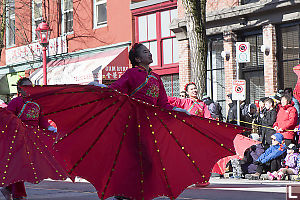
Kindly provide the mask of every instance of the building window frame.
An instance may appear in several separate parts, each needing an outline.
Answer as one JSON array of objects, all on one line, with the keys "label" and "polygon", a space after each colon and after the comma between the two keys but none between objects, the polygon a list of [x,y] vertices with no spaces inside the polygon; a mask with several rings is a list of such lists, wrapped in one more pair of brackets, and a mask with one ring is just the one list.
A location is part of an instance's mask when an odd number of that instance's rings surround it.
[{"label": "building window frame", "polygon": [[[102,28],[103,27],[107,26],[108,21],[107,18],[107,0],[93,0],[93,23],[94,29]],[[102,4],[105,4],[105,13],[106,11],[105,16],[106,20],[104,20],[99,23],[98,22],[98,14],[99,16],[98,10],[99,12],[98,6],[104,5]]]},{"label": "building window frame", "polygon": [[[224,60],[221,56],[221,51],[223,48],[224,44],[224,40],[222,35],[216,35],[212,36],[208,36],[208,46],[207,63],[206,76],[207,74],[206,87],[207,95],[214,101],[218,102],[221,106],[223,108],[227,107],[226,106],[225,84],[225,71]],[[222,81],[217,78],[217,73],[223,75],[224,77],[224,81],[223,85],[221,85],[217,82]],[[214,49],[214,43],[219,43],[217,42],[222,42],[222,44],[219,52]],[[219,57],[219,61],[221,62],[221,66],[213,66],[217,64],[213,61],[217,61],[217,57]],[[223,116],[226,116],[226,110],[222,108],[222,112]],[[219,85],[219,87],[216,87],[215,84]],[[218,98],[221,93],[222,97]],[[221,89],[222,91],[220,92],[217,90]]]},{"label": "building window frame", "polygon": [[[259,49],[261,49],[261,45],[263,45],[263,36],[262,29],[258,29],[260,30],[253,30],[245,31],[239,34],[239,41],[241,41],[250,42],[250,53],[252,56],[250,59],[252,66],[247,63],[243,63],[239,64],[240,68],[240,78],[245,79],[246,81],[246,103],[254,103],[255,100],[259,100],[261,98],[265,96],[265,90],[264,69],[264,53]],[[253,78],[257,78],[261,81],[262,80],[258,77],[262,77],[263,81],[263,88],[262,86],[263,93],[258,91],[262,88],[259,87],[254,90],[251,89],[250,80],[251,76]],[[251,37],[255,37],[255,61],[254,65],[252,60],[253,56],[253,44],[251,44],[251,42],[246,39]],[[252,91],[256,91],[255,92],[254,96],[251,92]]]},{"label": "building window frame", "polygon": [[[173,10],[176,10],[176,14],[177,12],[177,3],[175,2],[168,2],[164,3],[158,4],[156,6],[141,8],[133,11],[133,15],[135,20],[135,27],[136,33],[134,38],[136,42],[146,44],[147,48],[148,47],[147,43],[155,42],[157,47],[156,52],[153,52],[150,47],[150,49],[151,53],[157,55],[157,64],[153,65],[155,64],[150,65],[151,67],[156,73],[161,74],[167,74],[178,73],[179,61],[175,62],[173,57],[173,55],[178,52],[173,51],[173,47],[174,41],[175,39],[177,44],[177,40],[175,34],[170,31],[170,36],[164,37],[162,35],[161,22],[161,13]],[[139,21],[140,17],[144,17],[147,16],[152,15],[154,14],[156,18],[156,38],[141,40],[140,41],[139,26]],[[163,42],[167,40],[168,39],[172,39],[172,62],[164,65],[164,61],[163,56],[164,55]]]},{"label": "building window frame", "polygon": [[38,37],[37,37],[35,29],[36,29],[38,25],[42,22],[43,18],[42,11],[42,0],[40,0],[39,4],[41,4],[39,14],[37,14],[41,16],[36,17],[36,4],[37,6],[36,0],[32,0],[32,41],[35,42],[38,40]]},{"label": "building window frame", "polygon": [[[298,21],[295,22],[282,24],[276,26],[276,32],[277,50],[277,54],[278,66],[277,71],[278,85],[278,89],[283,89],[287,87],[292,87],[293,89],[293,86],[289,86],[285,85],[285,78],[287,78],[285,75],[284,63],[293,62],[295,63],[290,67],[293,67],[299,64],[300,64],[300,22]],[[284,47],[282,35],[282,29],[285,28],[295,27],[296,25],[298,28],[298,45],[299,46],[295,47],[299,49],[297,54],[298,56],[294,58],[286,59],[284,57]],[[295,80],[295,85],[299,77],[296,76],[296,75],[294,76],[298,78]],[[290,84],[291,80],[291,79],[290,76],[288,81]]]},{"label": "building window frame", "polygon": [[[74,15],[73,17],[73,0],[62,0],[61,3],[61,8],[62,20],[61,24],[62,28],[62,35],[64,35],[73,34],[74,30],[73,29]],[[71,5],[65,5],[66,3],[64,2],[68,1]],[[69,28],[67,28],[67,26],[72,26]]]},{"label": "building window frame", "polygon": [[6,11],[6,16],[7,14],[6,21],[7,24],[6,29],[6,47],[11,47],[15,46],[15,30],[16,32],[15,25],[15,0],[9,0],[7,4]]},{"label": "building window frame", "polygon": [[[180,93],[179,88],[179,74],[165,74],[167,75],[162,75],[160,76],[167,94],[169,96],[179,97]],[[168,84],[170,84],[169,88],[168,85]],[[168,80],[169,78],[169,82]],[[170,88],[170,92],[169,90]]]}]

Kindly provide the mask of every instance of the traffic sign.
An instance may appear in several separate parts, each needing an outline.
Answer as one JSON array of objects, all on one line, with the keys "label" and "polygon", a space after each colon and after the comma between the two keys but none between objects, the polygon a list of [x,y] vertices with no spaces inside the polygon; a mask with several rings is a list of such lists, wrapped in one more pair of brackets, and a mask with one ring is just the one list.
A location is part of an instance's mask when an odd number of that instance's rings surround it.
[{"label": "traffic sign", "polygon": [[244,80],[238,79],[240,80],[233,80],[232,87],[232,100],[245,100],[246,98],[246,91],[245,93],[246,87],[246,81]]},{"label": "traffic sign", "polygon": [[236,42],[236,61],[239,63],[243,63],[250,62],[250,43],[248,42]]}]

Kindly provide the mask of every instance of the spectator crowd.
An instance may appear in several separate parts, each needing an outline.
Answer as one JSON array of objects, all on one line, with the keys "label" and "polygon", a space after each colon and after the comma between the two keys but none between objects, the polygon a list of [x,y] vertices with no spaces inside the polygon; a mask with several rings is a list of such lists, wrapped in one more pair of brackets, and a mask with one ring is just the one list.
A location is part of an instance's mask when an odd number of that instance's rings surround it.
[{"label": "spectator crowd", "polygon": [[[258,179],[265,172],[270,180],[281,180],[290,175],[297,175],[300,167],[300,157],[298,154],[299,142],[299,123],[300,109],[298,100],[293,97],[293,92],[292,88],[287,88],[283,90],[279,90],[275,96],[261,98],[257,107],[254,103],[246,104],[242,101],[240,108],[240,125],[251,128],[251,132],[243,133],[248,137],[260,141],[261,143],[252,146],[245,151],[243,159],[239,160],[237,165],[236,160],[232,160],[235,178],[245,177],[246,174],[252,174],[247,178],[252,179]],[[237,124],[237,102],[232,99],[232,94],[227,95],[230,101],[228,115],[226,121],[233,124]]]},{"label": "spectator crowd", "polygon": [[[300,106],[298,100],[293,97],[293,92],[292,88],[287,88],[283,90],[279,90],[275,96],[261,98],[257,105],[253,103],[247,104],[245,102],[241,102],[240,109],[240,125],[246,127],[250,128],[251,131],[245,132],[244,135],[245,136],[261,142],[248,148],[244,153],[244,157],[240,159],[233,159],[229,164],[233,170],[234,178],[240,178],[259,179],[262,173],[267,173],[269,180],[281,180],[286,178],[286,176],[298,174],[300,166],[300,157],[298,149],[300,145],[299,135],[300,131],[299,125],[300,119]],[[232,94],[227,95],[229,101],[227,118],[224,120],[222,113],[222,108],[219,103],[215,102],[208,96],[205,93],[201,101],[203,102],[209,111],[211,116],[210,118],[223,121],[234,124],[237,124],[237,101],[232,100]],[[181,98],[189,98],[189,92],[188,90],[180,92]]]}]

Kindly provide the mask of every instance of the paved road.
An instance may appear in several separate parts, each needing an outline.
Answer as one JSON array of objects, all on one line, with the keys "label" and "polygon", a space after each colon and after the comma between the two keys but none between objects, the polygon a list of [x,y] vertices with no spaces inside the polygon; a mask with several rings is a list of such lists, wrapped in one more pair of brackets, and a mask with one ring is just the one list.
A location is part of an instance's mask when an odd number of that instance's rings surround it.
[{"label": "paved road", "polygon": [[[272,200],[284,200],[285,198],[286,184],[291,182],[285,181],[255,181],[243,180],[226,179],[212,178],[208,187],[199,189],[200,188],[191,187],[187,189],[179,196],[178,200],[251,200],[255,199]],[[75,183],[59,181],[44,181],[37,185],[31,184],[26,184],[27,191],[29,200],[97,200],[99,199],[95,190],[91,184],[84,182]],[[4,200],[3,196],[0,195],[0,199]],[[167,198],[156,198],[162,200]]]}]

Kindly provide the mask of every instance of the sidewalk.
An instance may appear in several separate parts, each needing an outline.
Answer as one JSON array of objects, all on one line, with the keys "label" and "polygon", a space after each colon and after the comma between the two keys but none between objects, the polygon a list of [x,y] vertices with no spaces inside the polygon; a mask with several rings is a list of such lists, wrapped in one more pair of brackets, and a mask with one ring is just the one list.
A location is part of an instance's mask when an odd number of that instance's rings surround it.
[{"label": "sidewalk", "polygon": [[[285,180],[288,181],[293,181],[293,183],[298,183],[300,180],[298,177],[298,175],[289,175],[288,177],[287,175]],[[231,179],[233,177],[233,173],[232,172],[228,172],[224,174],[224,178],[222,179]],[[266,174],[261,174],[260,178],[258,179],[261,180],[269,180],[268,175]],[[245,177],[245,179],[249,179],[251,176],[251,174],[246,174]]]},{"label": "sidewalk", "polygon": [[[272,200],[281,200],[285,199],[286,191],[286,184],[293,182],[291,181],[280,181],[258,180],[236,179],[231,179],[227,178],[221,179],[213,176],[210,180],[210,185],[206,187],[194,187],[192,186],[186,189],[176,200],[241,200],[251,200],[255,199]],[[29,200],[99,200],[99,198],[94,187],[83,179],[76,179],[76,184],[72,183],[71,180],[61,181],[45,180],[38,184],[34,184],[26,183],[26,187]],[[155,200],[169,200],[165,197],[159,197]],[[3,196],[0,194],[0,200],[4,200]],[[109,200],[113,200],[113,198],[109,198]]]}]

